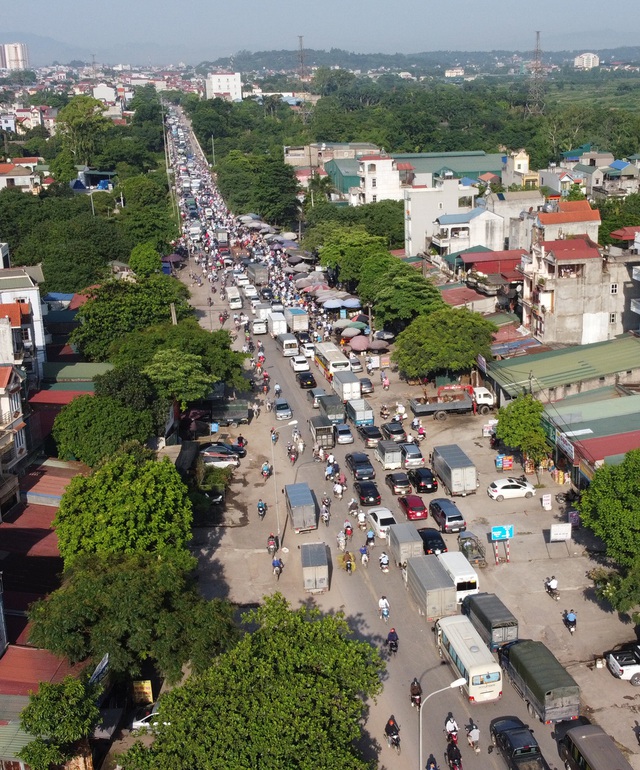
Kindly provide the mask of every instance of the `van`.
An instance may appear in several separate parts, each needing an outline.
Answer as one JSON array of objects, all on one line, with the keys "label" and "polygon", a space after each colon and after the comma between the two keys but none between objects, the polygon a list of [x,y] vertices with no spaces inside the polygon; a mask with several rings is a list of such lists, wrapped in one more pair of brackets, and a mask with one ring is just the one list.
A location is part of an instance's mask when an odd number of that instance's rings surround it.
[{"label": "van", "polygon": [[451,578],[456,588],[456,599],[458,604],[461,604],[464,598],[479,592],[479,582],[477,574],[463,554],[457,551],[452,552],[448,552],[437,555],[439,561]]},{"label": "van", "polygon": [[307,396],[311,403],[313,408],[319,408],[319,398],[326,395],[325,391],[321,388],[313,388],[307,391]]},{"label": "van", "polygon": [[267,323],[265,319],[254,319],[252,323],[252,330],[254,335],[258,335],[267,334]]},{"label": "van", "polygon": [[618,770],[631,770],[631,766],[612,740],[600,727],[593,725],[585,725],[570,728],[559,742],[559,754],[567,770],[583,770],[587,768],[594,770],[610,770],[614,768]]}]

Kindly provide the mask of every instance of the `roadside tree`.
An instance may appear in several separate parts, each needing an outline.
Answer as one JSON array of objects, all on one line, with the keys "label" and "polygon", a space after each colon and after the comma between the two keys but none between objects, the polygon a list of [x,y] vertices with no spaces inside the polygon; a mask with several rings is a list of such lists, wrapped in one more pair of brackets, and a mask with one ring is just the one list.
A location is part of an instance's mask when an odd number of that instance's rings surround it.
[{"label": "roadside tree", "polygon": [[119,554],[153,553],[162,556],[183,550],[191,537],[192,511],[187,489],[174,466],[167,457],[160,461],[142,460],[138,457],[123,452],[104,464],[89,476],[75,476],[64,492],[54,523],[60,552],[67,566],[82,553]]},{"label": "roadside tree", "polygon": [[154,274],[161,272],[162,268],[161,256],[151,243],[143,243],[135,247],[131,252],[129,260],[129,266],[138,277],[147,278]]},{"label": "roadside tree", "polygon": [[373,645],[355,638],[343,616],[322,615],[319,609],[306,606],[293,611],[280,594],[265,598],[265,604],[244,617],[248,631],[228,654],[223,655],[201,676],[195,676],[166,695],[161,706],[162,721],[153,744],[147,748],[138,742],[122,759],[125,770],[145,770],[170,766],[176,770],[259,767],[263,770],[279,770],[284,767],[313,767],[319,770],[365,770],[369,765],[360,752],[361,725],[366,713],[366,700],[381,691],[380,675],[383,665],[378,651]]},{"label": "roadside tree", "polygon": [[549,451],[549,446],[542,425],[541,420],[544,409],[544,405],[530,394],[525,394],[518,397],[509,404],[498,411],[498,423],[496,427],[496,435],[505,445],[519,450],[537,465]]},{"label": "roadside tree", "polygon": [[346,282],[359,281],[363,261],[374,256],[389,253],[382,238],[371,236],[361,227],[342,227],[334,230],[325,240],[320,253],[320,258],[322,265],[338,270],[340,280]]},{"label": "roadside tree", "polygon": [[80,95],[75,97],[64,107],[59,111],[56,123],[56,132],[62,138],[63,146],[69,150],[73,156],[76,164],[89,165],[97,152],[102,138],[107,132],[112,124],[103,114],[106,108],[102,102],[87,95]]},{"label": "roadside tree", "polygon": [[202,360],[199,356],[179,350],[171,350],[160,350],[156,352],[151,363],[145,368],[144,372],[153,384],[157,392],[162,396],[179,402],[182,410],[186,410],[188,402],[204,398],[211,390],[213,381],[203,368]]},{"label": "roadside tree", "polygon": [[376,319],[382,325],[399,329],[403,328],[420,315],[429,315],[445,306],[437,288],[413,269],[399,262],[397,267],[393,266],[387,272],[376,293],[373,305]]}]

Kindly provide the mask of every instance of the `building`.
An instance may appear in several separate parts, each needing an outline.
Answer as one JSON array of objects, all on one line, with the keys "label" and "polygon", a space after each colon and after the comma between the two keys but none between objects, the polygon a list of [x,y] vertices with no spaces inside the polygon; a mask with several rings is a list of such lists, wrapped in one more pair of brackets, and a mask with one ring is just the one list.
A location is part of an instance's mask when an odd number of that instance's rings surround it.
[{"label": "building", "polygon": [[638,193],[640,186],[640,171],[636,165],[626,161],[614,160],[609,166],[598,169],[598,184],[591,178],[591,188],[588,193],[594,200],[615,198],[623,199],[628,195]]},{"label": "building", "polygon": [[556,210],[548,211],[540,211],[533,219],[533,225],[532,242],[548,241],[584,235],[596,243],[598,242],[599,227],[601,222],[599,211],[592,209],[588,201],[583,200],[579,201],[559,201]]},{"label": "building", "polygon": [[597,54],[588,52],[579,55],[574,58],[574,68],[576,69],[589,70],[600,66],[600,62],[599,56]]},{"label": "building", "polygon": [[446,69],[444,74],[446,78],[464,77],[465,71],[463,67],[456,67],[454,68]]},{"label": "building", "polygon": [[594,243],[588,239],[575,237],[562,240],[533,242],[530,255],[523,256],[520,269],[524,277],[522,300],[524,327],[530,330],[536,339],[545,344],[565,344],[586,345],[611,339],[627,331],[638,329],[637,306],[640,310],[640,255],[602,255]]},{"label": "building", "polygon": [[[28,270],[24,268],[8,268],[0,269],[0,307],[17,303],[24,305],[28,310],[20,314],[20,334],[29,335],[28,340],[23,336],[23,345],[19,353],[22,358],[21,362],[29,379],[33,381],[41,379],[43,365],[46,360],[45,334],[43,319],[43,306],[41,302],[38,284],[42,279],[35,280],[28,272],[41,276],[41,271],[37,266]],[[11,323],[18,322],[16,317]],[[24,341],[30,343],[25,347]]]},{"label": "building", "polygon": [[24,192],[33,192],[35,187],[39,184],[39,176],[28,168],[12,163],[0,163],[0,190],[7,188],[17,188]]},{"label": "building", "polygon": [[317,168],[322,167],[331,160],[353,159],[363,155],[380,153],[380,149],[374,144],[362,142],[339,143],[323,142],[321,143],[313,143],[308,145],[284,146],[284,162],[295,167],[308,167]]},{"label": "building", "polygon": [[1,46],[4,51],[4,62],[3,67],[11,71],[28,69],[29,65],[28,51],[26,43],[7,43]]},{"label": "building", "polygon": [[538,172],[530,170],[529,165],[530,160],[529,155],[524,149],[521,149],[510,153],[503,158],[503,162],[501,178],[503,187],[508,189],[514,186],[523,188],[524,190],[537,188],[539,184]]},{"label": "building", "polygon": [[551,193],[566,198],[574,185],[578,184],[582,193],[586,195],[586,191],[584,175],[580,171],[562,169],[553,164],[547,169],[538,171],[540,187],[548,188]]},{"label": "building", "polygon": [[13,364],[23,367],[33,385],[38,384],[39,372],[35,349],[35,329],[30,304],[15,302],[6,304],[0,304],[0,364]]},{"label": "building", "polygon": [[208,73],[205,83],[206,95],[206,99],[221,98],[230,101],[242,101],[242,90],[241,73],[237,72],[222,72]]},{"label": "building", "polygon": [[[476,208],[466,213],[440,216],[436,218],[436,231],[431,241],[430,248],[441,257],[448,254],[476,246],[482,246],[495,251],[503,250],[504,244],[504,220],[500,216],[481,208]],[[434,256],[434,262],[439,263]]]}]

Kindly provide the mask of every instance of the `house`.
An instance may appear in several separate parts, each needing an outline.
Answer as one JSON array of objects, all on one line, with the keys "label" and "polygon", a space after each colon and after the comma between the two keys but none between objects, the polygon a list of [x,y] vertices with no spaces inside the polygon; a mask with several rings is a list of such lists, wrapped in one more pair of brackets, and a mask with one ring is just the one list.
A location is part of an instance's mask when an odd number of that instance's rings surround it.
[{"label": "house", "polygon": [[582,193],[586,195],[586,188],[584,185],[584,174],[574,169],[570,171],[552,164],[549,168],[538,171],[539,175],[540,187],[547,187],[551,192],[564,197],[568,195],[574,185],[578,184]]},{"label": "house", "polygon": [[489,187],[484,195],[478,200],[476,205],[494,213],[503,219],[504,245],[500,248],[518,249],[523,248],[529,250],[531,242],[531,227],[527,227],[526,222],[528,218],[534,216],[544,208],[545,199],[542,193],[537,189],[493,193]]},{"label": "house", "polygon": [[589,52],[578,55],[574,59],[574,69],[589,70],[600,66],[600,62],[599,56],[594,53]]},{"label": "house", "polygon": [[604,341],[639,327],[636,312],[640,312],[640,255],[602,255],[594,242],[582,236],[560,240],[533,242],[530,255],[523,256],[520,269],[524,277],[522,300],[524,326],[542,343],[584,345]]},{"label": "house", "polygon": [[22,403],[23,395],[23,378],[16,367],[12,364],[2,364],[0,368],[0,473],[9,472],[25,459],[27,447],[27,436]]},{"label": "house", "polygon": [[585,235],[597,244],[601,220],[599,211],[592,209],[587,199],[580,201],[560,201],[557,205],[557,209],[553,211],[544,211],[538,212],[533,225],[533,242],[540,241],[549,241],[578,235]]},{"label": "house", "polygon": [[28,168],[11,163],[0,163],[0,190],[7,188],[17,188],[24,192],[33,192],[35,187],[39,184],[39,177]]},{"label": "house", "polygon": [[0,364],[13,364],[23,367],[34,386],[38,380],[38,369],[35,346],[35,329],[30,304],[14,302],[5,304],[0,303]]},{"label": "house", "polygon": [[599,184],[595,184],[593,176],[589,195],[596,200],[611,198],[624,199],[627,195],[637,193],[639,189],[640,170],[633,164],[626,161],[615,160],[609,166],[598,169],[600,175]]},{"label": "house", "polygon": [[207,99],[222,98],[228,101],[242,101],[242,84],[240,72],[234,72],[220,71],[207,74],[205,83]]},{"label": "house", "polygon": [[524,148],[510,153],[503,158],[503,164],[501,176],[501,180],[503,187],[508,188],[515,186],[525,189],[536,189],[539,185],[538,172],[530,170],[529,165],[529,155]]},{"label": "house", "polygon": [[494,213],[481,208],[476,208],[467,213],[440,216],[436,218],[437,229],[431,242],[431,247],[440,257],[454,251],[458,251],[475,246],[484,246],[493,250],[501,250],[504,245],[504,222],[502,218]]},{"label": "house", "polygon": [[322,167],[331,160],[354,159],[362,155],[379,153],[380,149],[375,144],[360,142],[341,143],[319,142],[306,145],[284,146],[284,162],[295,167],[308,166],[315,168]]},{"label": "house", "polygon": [[[18,303],[25,305],[27,312],[21,314],[21,318],[26,324],[24,330],[25,334],[34,335],[29,340],[23,339],[22,362],[28,378],[32,381],[39,380],[42,375],[42,366],[46,359],[46,343],[43,319],[43,311],[38,284],[42,282],[42,278],[36,280],[29,273],[36,275],[42,271],[36,265],[31,268],[0,268],[0,306]],[[32,343],[25,347],[24,342]]]},{"label": "house", "polygon": [[327,161],[324,168],[331,179],[332,184],[338,195],[344,198],[348,198],[351,189],[359,185],[359,181],[358,170],[359,166],[358,161],[354,158],[346,158],[342,159],[334,159]]}]

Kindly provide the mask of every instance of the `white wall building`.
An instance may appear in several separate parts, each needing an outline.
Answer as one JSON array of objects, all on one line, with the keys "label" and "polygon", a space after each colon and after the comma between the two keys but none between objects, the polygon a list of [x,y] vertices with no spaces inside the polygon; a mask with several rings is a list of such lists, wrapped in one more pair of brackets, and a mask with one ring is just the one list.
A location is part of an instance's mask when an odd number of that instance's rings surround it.
[{"label": "white wall building", "polygon": [[206,94],[206,99],[212,99],[217,97],[222,98],[228,101],[242,101],[242,90],[241,73],[237,72],[218,72],[208,74],[205,82]]},{"label": "white wall building", "polygon": [[28,69],[29,65],[28,52],[27,45],[23,43],[7,43],[2,46],[4,50],[4,65],[6,69],[13,70],[23,70]]},{"label": "white wall building", "polygon": [[37,368],[37,376],[39,380],[42,376],[42,367],[46,359],[46,344],[43,317],[43,306],[41,302],[39,286],[31,277],[24,268],[5,268],[0,270],[0,304],[10,304],[16,302],[29,304],[31,311],[30,321],[33,325],[33,329],[35,349],[32,354],[34,359],[33,365]]},{"label": "white wall building", "polygon": [[600,60],[598,55],[594,53],[588,52],[576,56],[574,60],[574,68],[579,69],[588,70],[600,66]]}]

